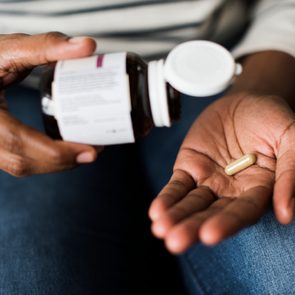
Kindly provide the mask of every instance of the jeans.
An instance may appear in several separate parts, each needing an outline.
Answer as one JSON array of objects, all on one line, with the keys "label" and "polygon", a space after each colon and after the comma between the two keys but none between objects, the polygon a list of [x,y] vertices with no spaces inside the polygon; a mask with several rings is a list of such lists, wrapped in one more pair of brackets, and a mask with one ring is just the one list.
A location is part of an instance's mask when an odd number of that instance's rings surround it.
[{"label": "jeans", "polygon": [[[144,181],[145,177],[141,171],[139,158],[140,154],[137,145],[108,146],[94,164],[82,166],[66,172],[20,178],[15,178],[0,170],[0,295],[96,295],[153,294],[155,290],[172,293],[176,290],[177,294],[183,294],[183,288],[175,262],[160,242],[153,238],[150,232],[147,212],[152,196]],[[43,131],[39,96],[37,92],[23,87],[16,87],[7,92],[9,108],[12,114],[26,124]]]},{"label": "jeans", "polygon": [[[99,294],[105,295],[138,294],[185,294],[181,287],[174,285],[178,274],[170,271],[174,264],[155,239],[151,240],[147,218],[147,209],[151,200],[169,179],[178,149],[190,125],[201,110],[215,99],[196,99],[184,97],[182,102],[183,108],[183,119],[171,128],[155,129],[137,144],[108,147],[94,164],[84,166],[65,172],[18,179],[0,172],[0,295]],[[275,220],[273,215],[270,211],[258,224],[245,230],[214,248],[196,245],[177,259],[189,294],[295,294],[294,225],[280,227]],[[10,107],[15,116],[28,124],[41,129],[40,105],[37,93],[23,88],[17,88],[8,93]]]},{"label": "jeans", "polygon": [[279,225],[271,211],[270,210],[261,220],[258,224],[244,230],[237,235],[225,241],[216,247],[210,248],[199,245],[194,246],[180,258],[180,262],[183,269],[183,276],[190,291],[190,294],[234,294],[249,295],[253,294],[266,295],[288,295],[295,294],[295,221],[293,224],[286,226]]},{"label": "jeans", "polygon": [[[70,295],[79,294],[84,295],[101,294],[105,295],[120,294],[128,294],[131,269],[130,258],[135,256],[130,246],[130,226],[134,221],[134,209],[130,207],[130,203],[141,212],[143,205],[141,200],[138,196],[142,187],[140,181],[134,182],[136,167],[136,162],[133,156],[134,147],[130,145],[106,149],[96,163],[80,167],[66,172],[35,176],[18,179],[0,171],[0,295]],[[37,92],[23,88],[17,88],[8,92],[8,102],[12,113],[27,124],[42,129],[42,124],[39,99]],[[137,227],[141,228],[143,222],[139,220]],[[126,166],[130,172],[126,174]],[[141,237],[138,233],[137,238]]]}]

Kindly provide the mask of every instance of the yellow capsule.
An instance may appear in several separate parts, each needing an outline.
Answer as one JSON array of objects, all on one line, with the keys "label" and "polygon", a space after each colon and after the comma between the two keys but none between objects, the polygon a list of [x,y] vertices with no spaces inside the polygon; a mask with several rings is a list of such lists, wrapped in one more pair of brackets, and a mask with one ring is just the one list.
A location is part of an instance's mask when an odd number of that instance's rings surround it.
[{"label": "yellow capsule", "polygon": [[247,154],[245,155],[239,159],[231,163],[227,166],[226,165],[225,172],[226,174],[231,176],[243,170],[256,163],[257,158],[256,157],[254,154]]}]

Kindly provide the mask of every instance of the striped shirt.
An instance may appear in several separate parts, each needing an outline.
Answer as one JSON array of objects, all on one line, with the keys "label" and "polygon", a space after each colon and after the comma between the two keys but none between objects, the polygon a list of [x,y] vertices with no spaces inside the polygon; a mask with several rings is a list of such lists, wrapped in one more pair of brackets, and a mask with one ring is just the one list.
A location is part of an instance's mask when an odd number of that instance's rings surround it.
[{"label": "striped shirt", "polygon": [[[145,56],[151,56],[164,54],[177,44],[184,41],[194,39],[209,39],[220,42],[225,42],[229,39],[248,21],[251,16],[258,20],[256,27],[251,28],[259,35],[259,42],[263,42],[268,34],[279,34],[281,23],[288,23],[285,27],[290,26],[292,20],[292,35],[290,34],[291,28],[282,35],[295,39],[294,21],[295,17],[295,0],[263,0],[259,1],[239,0],[99,0],[0,0],[0,33],[24,32],[32,34],[50,31],[61,31],[69,35],[90,35],[98,39],[98,51],[134,51]],[[250,2],[257,2],[258,4],[254,9],[254,13],[250,12],[251,7]],[[269,31],[262,32],[260,27],[269,25]],[[273,21],[275,17],[280,17],[274,25]],[[270,30],[276,25],[276,30]],[[252,44],[254,50],[255,44]]]},{"label": "striped shirt", "polygon": [[90,35],[97,39],[97,50],[101,52],[133,51],[147,58],[153,58],[164,55],[176,45],[187,40],[198,39],[208,39],[222,43],[226,42],[239,32],[246,23],[250,21],[251,25],[242,40],[233,53],[238,56],[258,51],[274,49],[283,51],[295,56],[295,0],[174,0],[0,0],[0,33],[8,33],[21,32],[33,34],[51,31],[60,31],[72,36],[79,35]]},{"label": "striped shirt", "polygon": [[[225,40],[245,23],[247,14],[245,12],[248,6],[241,1],[201,0],[125,0],[38,0],[32,1],[24,0],[22,1],[0,1],[0,33],[24,32],[32,34],[50,31],[61,31],[71,36],[80,35],[89,35],[98,39],[98,50],[105,51],[134,51],[147,57],[164,54],[177,44],[188,40],[200,38],[211,39],[214,31],[222,21],[224,13],[235,24],[231,29],[221,28]],[[242,14],[244,18],[238,17],[238,10]],[[224,5],[225,1],[229,4]]]}]

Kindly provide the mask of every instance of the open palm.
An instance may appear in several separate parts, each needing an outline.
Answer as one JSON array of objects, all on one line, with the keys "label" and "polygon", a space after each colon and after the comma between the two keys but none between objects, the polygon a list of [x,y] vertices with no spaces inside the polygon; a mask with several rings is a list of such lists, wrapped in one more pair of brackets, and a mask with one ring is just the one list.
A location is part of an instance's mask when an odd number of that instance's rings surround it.
[{"label": "open palm", "polygon": [[[194,123],[185,139],[177,157],[172,178],[154,201],[150,209],[150,216],[153,222],[152,229],[156,236],[165,240],[168,248],[171,252],[180,253],[199,240],[209,245],[215,244],[232,235],[245,227],[258,221],[268,207],[273,195],[276,213],[278,220],[283,223],[288,223],[292,220],[294,204],[295,172],[295,116],[284,100],[278,97],[264,96],[256,96],[248,94],[242,94],[238,96],[227,96],[219,100],[207,108]],[[257,157],[257,163],[233,176],[226,175],[224,169],[228,164],[248,153],[254,153]]]}]

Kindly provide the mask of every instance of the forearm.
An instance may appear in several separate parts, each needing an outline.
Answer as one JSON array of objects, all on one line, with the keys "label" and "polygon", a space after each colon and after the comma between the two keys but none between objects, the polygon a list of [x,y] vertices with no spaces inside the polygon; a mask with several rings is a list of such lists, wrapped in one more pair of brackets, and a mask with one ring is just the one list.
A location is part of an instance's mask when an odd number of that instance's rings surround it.
[{"label": "forearm", "polygon": [[238,77],[228,93],[232,94],[237,93],[246,92],[260,95],[276,95],[284,98],[295,111],[295,58],[288,54],[277,51],[264,51],[262,52],[256,53],[249,55],[242,59],[243,73]]}]

